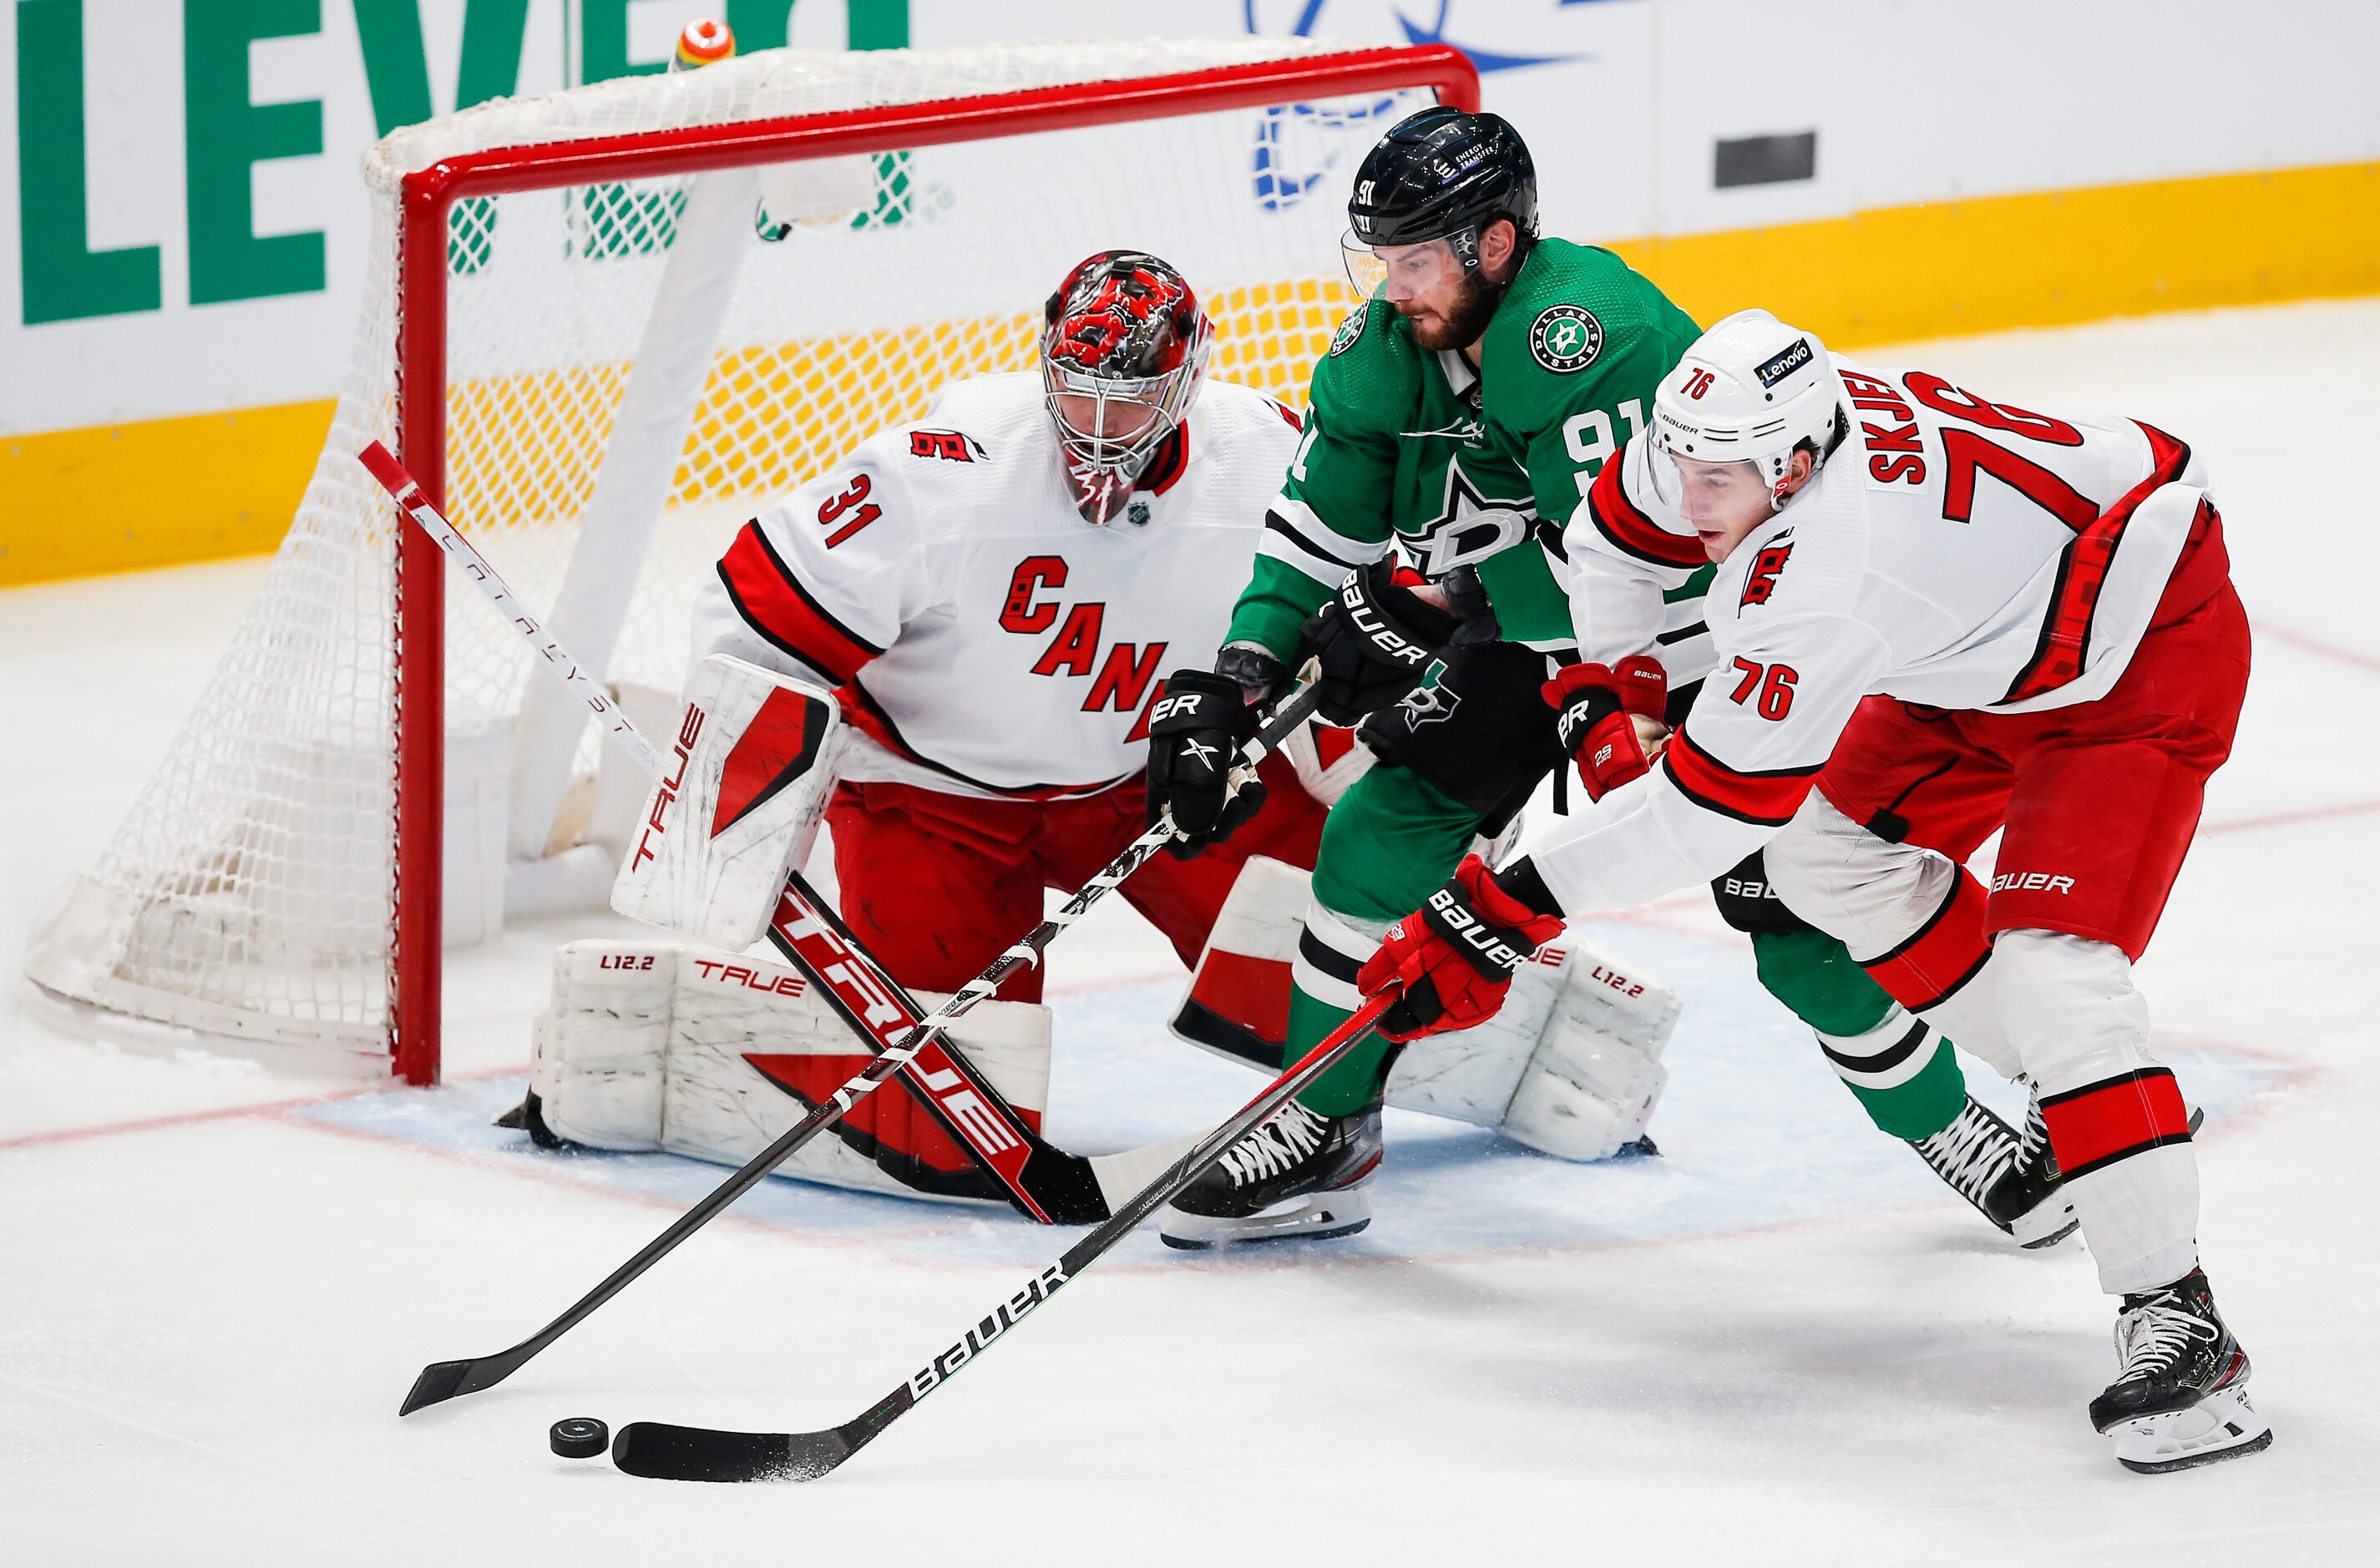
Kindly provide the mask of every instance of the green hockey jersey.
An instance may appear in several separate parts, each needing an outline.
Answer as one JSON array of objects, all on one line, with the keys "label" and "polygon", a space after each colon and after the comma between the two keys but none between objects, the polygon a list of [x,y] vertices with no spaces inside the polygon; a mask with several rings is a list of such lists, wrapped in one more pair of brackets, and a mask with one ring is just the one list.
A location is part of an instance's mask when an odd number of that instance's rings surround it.
[{"label": "green hockey jersey", "polygon": [[[1698,334],[1698,327],[1649,281],[1609,251],[1549,238],[1537,243],[1487,326],[1476,372],[1461,352],[1417,347],[1408,324],[1384,298],[1369,301],[1345,318],[1314,372],[1306,430],[1273,507],[1250,581],[1237,603],[1226,640],[1257,642],[1285,661],[1293,655],[1300,627],[1352,568],[1378,558],[1395,539],[1431,578],[1466,565],[1475,567],[1507,639],[1554,651],[1574,644],[1560,562],[1562,529],[1604,461],[1644,427],[1658,382]],[[1678,593],[1681,622],[1695,620],[1706,571]]]}]

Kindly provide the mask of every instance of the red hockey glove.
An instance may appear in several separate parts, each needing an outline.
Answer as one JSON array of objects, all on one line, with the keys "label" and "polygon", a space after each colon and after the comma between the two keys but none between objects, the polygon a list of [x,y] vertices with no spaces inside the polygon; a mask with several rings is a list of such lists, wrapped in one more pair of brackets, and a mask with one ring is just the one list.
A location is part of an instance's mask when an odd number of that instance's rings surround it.
[{"label": "red hockey glove", "polygon": [[1593,663],[1566,666],[1542,687],[1542,698],[1556,710],[1559,744],[1574,758],[1589,799],[1598,799],[1607,792],[1647,772],[1650,767],[1632,717],[1661,722],[1667,700],[1667,676],[1661,665],[1649,656],[1638,655],[1622,660],[1616,669]]},{"label": "red hockey glove", "polygon": [[1542,944],[1560,935],[1565,924],[1558,915],[1540,913],[1499,885],[1479,856],[1471,855],[1423,908],[1399,921],[1358,974],[1358,988],[1368,996],[1394,984],[1402,988],[1402,997],[1383,1015],[1378,1028],[1386,1038],[1401,1041],[1475,1025],[1493,1015],[1501,1007],[1513,972]]}]

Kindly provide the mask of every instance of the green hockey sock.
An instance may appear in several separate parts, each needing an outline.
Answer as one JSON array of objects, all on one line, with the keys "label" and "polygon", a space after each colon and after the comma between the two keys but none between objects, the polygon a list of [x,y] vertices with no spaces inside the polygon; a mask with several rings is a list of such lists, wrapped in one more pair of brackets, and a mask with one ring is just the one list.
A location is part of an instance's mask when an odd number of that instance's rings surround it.
[{"label": "green hockey sock", "polygon": [[[1474,839],[1479,818],[1436,787],[1403,768],[1384,763],[1364,775],[1333,808],[1326,821],[1313,878],[1314,901],[1293,977],[1283,1064],[1295,1062],[1345,1021],[1361,1003],[1354,977],[1390,923],[1415,909],[1451,875]],[[1325,1116],[1349,1115],[1378,1100],[1400,1048],[1374,1034],[1357,1044],[1298,1098],[1308,1110]]]},{"label": "green hockey sock", "polygon": [[1918,1141],[1948,1127],[1966,1103],[1964,1079],[1947,1040],[1901,1010],[1835,939],[1813,929],[1786,932],[1755,932],[1752,936],[1761,983],[1816,1033],[1831,1065],[1879,1129],[1897,1138]]}]

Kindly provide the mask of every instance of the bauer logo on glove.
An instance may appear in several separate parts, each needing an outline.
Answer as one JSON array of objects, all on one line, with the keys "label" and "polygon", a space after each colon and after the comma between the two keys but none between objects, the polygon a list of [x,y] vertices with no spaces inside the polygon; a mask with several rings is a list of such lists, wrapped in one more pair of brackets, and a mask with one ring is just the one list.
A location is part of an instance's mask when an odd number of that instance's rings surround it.
[{"label": "bauer logo on glove", "polygon": [[1562,934],[1560,916],[1538,911],[1500,886],[1479,856],[1471,855],[1423,908],[1399,921],[1358,974],[1358,987],[1367,997],[1395,984],[1403,993],[1378,1023],[1379,1033],[1393,1040],[1407,1040],[1426,1035],[1472,1027],[1494,1015],[1502,1005],[1513,972],[1546,942]]},{"label": "bauer logo on glove", "polygon": [[1556,733],[1561,748],[1575,757],[1582,782],[1592,800],[1649,772],[1649,763],[1634,720],[1659,723],[1667,702],[1667,674],[1657,660],[1642,655],[1623,659],[1616,668],[1591,662],[1567,666],[1543,686],[1542,697],[1556,711]]}]

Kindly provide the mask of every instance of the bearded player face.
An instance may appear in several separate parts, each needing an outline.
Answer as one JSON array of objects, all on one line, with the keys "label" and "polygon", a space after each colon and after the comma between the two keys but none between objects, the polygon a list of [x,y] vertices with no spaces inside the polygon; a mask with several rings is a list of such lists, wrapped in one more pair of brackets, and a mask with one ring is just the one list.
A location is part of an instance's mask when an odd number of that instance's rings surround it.
[{"label": "bearded player face", "polygon": [[1477,341],[1493,313],[1499,292],[1482,282],[1479,269],[1463,267],[1451,241],[1442,238],[1405,245],[1363,247],[1351,237],[1346,244],[1349,276],[1363,295],[1382,297],[1409,322],[1415,345],[1427,350],[1461,349]]}]

